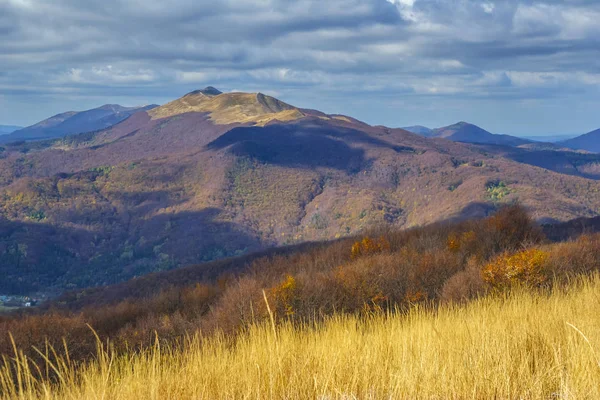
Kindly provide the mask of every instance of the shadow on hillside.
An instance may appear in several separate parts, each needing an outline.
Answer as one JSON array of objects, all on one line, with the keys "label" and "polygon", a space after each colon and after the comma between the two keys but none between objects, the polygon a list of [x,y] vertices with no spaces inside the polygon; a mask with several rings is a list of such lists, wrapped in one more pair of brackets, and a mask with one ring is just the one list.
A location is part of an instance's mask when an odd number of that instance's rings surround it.
[{"label": "shadow on hillside", "polygon": [[93,237],[92,233],[83,229],[61,228],[43,223],[11,221],[0,218],[0,277],[0,294],[18,294],[40,289],[43,283],[52,283],[66,274],[70,266],[77,262],[76,249],[90,242]]},{"label": "shadow on hillside", "polygon": [[[178,206],[190,200],[190,196],[184,196],[177,192],[165,190],[158,190],[152,191],[143,191],[119,192],[118,194],[114,194],[113,201],[117,200],[126,206],[131,213],[138,215],[151,214],[164,208]],[[165,180],[168,180],[168,176],[165,176]],[[152,178],[157,179],[154,175]]]},{"label": "shadow on hillside", "polygon": [[119,302],[128,299],[137,299],[144,298],[157,294],[166,288],[173,287],[187,287],[196,282],[213,282],[220,277],[227,276],[233,277],[240,273],[248,271],[254,261],[263,257],[270,257],[307,251],[318,246],[325,246],[335,240],[318,242],[306,242],[298,244],[253,251],[238,257],[230,257],[209,262],[191,264],[171,271],[165,271],[147,274],[128,281],[113,285],[93,288],[85,290],[85,295],[80,295],[81,291],[76,291],[65,293],[57,300],[60,302],[65,301],[69,309],[76,310],[89,306],[103,306]]},{"label": "shadow on hillside", "polygon": [[0,293],[28,293],[39,290],[46,291],[50,288],[61,290],[71,287],[89,287],[116,283],[155,271],[243,254],[263,247],[259,239],[235,223],[222,219],[222,210],[215,208],[209,208],[198,211],[167,214],[160,214],[148,219],[140,218],[122,218],[119,214],[106,226],[97,220],[90,230],[65,226],[57,226],[42,222],[23,222],[0,220],[0,273],[3,277],[0,281]]},{"label": "shadow on hillside", "polygon": [[530,150],[506,146],[481,146],[493,153],[514,161],[550,170],[561,174],[584,177],[589,179],[600,180],[600,154],[587,154],[568,151],[550,150]]},{"label": "shadow on hillside", "polygon": [[473,219],[485,218],[493,214],[497,211],[497,207],[493,203],[479,202],[472,202],[463,207],[463,209],[443,221],[443,223],[450,223]]},{"label": "shadow on hillside", "polygon": [[164,214],[158,215],[140,225],[139,235],[147,238],[164,239],[164,243],[160,249],[166,253],[177,255],[181,264],[189,264],[226,257],[253,249],[255,250],[262,247],[259,238],[253,235],[236,223],[222,219],[222,210],[217,208],[207,208],[199,211],[188,211],[172,214]]},{"label": "shadow on hillside", "polygon": [[553,241],[565,241],[570,239],[574,239],[583,234],[590,234],[600,232],[600,217],[594,217],[592,218],[579,218],[565,222],[556,222],[543,224],[542,228],[547,238]]},{"label": "shadow on hillside", "polygon": [[268,125],[264,127],[243,127],[232,129],[207,145],[208,149],[221,149],[229,147],[229,151],[238,156],[248,156],[264,162],[283,166],[304,168],[329,167],[354,173],[359,171],[368,161],[365,157],[365,149],[354,146],[363,145],[390,149],[398,152],[414,150],[410,148],[401,146],[396,146],[371,136],[364,132],[331,124],[310,121],[300,123]]}]

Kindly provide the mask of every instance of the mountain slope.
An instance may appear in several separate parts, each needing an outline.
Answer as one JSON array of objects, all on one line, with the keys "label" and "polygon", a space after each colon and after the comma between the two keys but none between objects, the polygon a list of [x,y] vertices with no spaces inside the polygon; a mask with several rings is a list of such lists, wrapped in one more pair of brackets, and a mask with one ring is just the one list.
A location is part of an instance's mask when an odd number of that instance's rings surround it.
[{"label": "mountain slope", "polygon": [[[578,172],[568,175],[554,172],[554,163],[544,169],[518,161],[513,153],[493,152],[483,146],[422,137],[403,130],[365,124],[352,118],[293,107],[274,98],[258,94],[222,93],[209,88],[191,93],[158,109],[140,112],[105,130],[39,142],[10,145],[0,155],[0,272],[6,279],[0,280],[0,290],[24,292],[114,283],[150,272],[246,253],[269,247],[350,236],[379,223],[406,228],[443,220],[487,215],[500,204],[518,200],[528,207],[537,220],[566,220],[600,215],[600,182]],[[600,164],[600,156],[577,159],[580,168]],[[520,157],[529,150],[518,149]]]},{"label": "mountain slope", "polygon": [[424,136],[428,137],[432,136],[433,132],[433,129],[428,128],[424,126],[418,125],[413,126],[400,128],[407,131]]},{"label": "mountain slope", "polygon": [[475,125],[464,122],[460,122],[449,126],[435,129],[427,136],[431,137],[444,138],[454,141],[471,143],[490,144],[502,145],[517,146],[529,143],[529,141],[527,140],[507,135],[493,134]]},{"label": "mountain slope", "polygon": [[211,87],[202,90],[192,92],[179,99],[150,111],[149,114],[154,120],[192,112],[209,114],[210,118],[215,124],[224,125],[235,123],[254,123],[262,127],[273,120],[284,121],[289,121],[301,118],[305,115],[298,109],[272,97],[259,93],[229,93],[225,94]]},{"label": "mountain slope", "polygon": [[0,135],[8,134],[20,129],[22,129],[22,127],[10,125],[0,125]]},{"label": "mountain slope", "polygon": [[577,136],[572,134],[570,135],[556,135],[544,136],[525,136],[522,138],[529,140],[533,142],[552,143],[556,143],[571,139]]},{"label": "mountain slope", "polygon": [[593,131],[575,138],[564,141],[557,143],[563,146],[574,149],[583,150],[596,153],[600,153],[600,129]]},{"label": "mountain slope", "polygon": [[36,124],[13,132],[0,138],[0,141],[5,143],[13,141],[28,140],[40,140],[61,137],[73,134],[88,132],[104,129],[122,121],[138,111],[150,110],[156,106],[132,107],[123,107],[119,105],[114,105],[108,104],[98,108],[80,112],[76,112],[72,111],[56,115]]}]

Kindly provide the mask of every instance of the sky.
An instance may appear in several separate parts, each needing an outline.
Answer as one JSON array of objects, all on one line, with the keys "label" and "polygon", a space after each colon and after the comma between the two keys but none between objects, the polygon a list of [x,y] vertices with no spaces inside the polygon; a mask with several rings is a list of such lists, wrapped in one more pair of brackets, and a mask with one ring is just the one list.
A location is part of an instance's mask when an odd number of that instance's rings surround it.
[{"label": "sky", "polygon": [[223,91],[264,92],[299,107],[349,115],[369,123],[398,127],[418,124],[438,128],[464,119],[492,132],[521,135],[546,135],[583,133],[600,128],[600,0],[529,1],[517,0],[173,0],[0,0],[0,124],[30,125],[52,115],[69,110],[87,110],[110,102],[128,106],[168,102],[190,91],[212,85]]}]

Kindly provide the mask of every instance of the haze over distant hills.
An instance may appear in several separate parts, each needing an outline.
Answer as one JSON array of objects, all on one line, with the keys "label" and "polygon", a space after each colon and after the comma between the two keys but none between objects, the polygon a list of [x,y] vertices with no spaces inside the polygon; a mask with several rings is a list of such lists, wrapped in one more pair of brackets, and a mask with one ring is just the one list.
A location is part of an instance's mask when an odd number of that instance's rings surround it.
[{"label": "haze over distant hills", "polygon": [[555,135],[533,136],[521,136],[525,139],[537,142],[550,143],[556,143],[574,138],[578,136],[577,134],[566,134],[564,135]]},{"label": "haze over distant hills", "polygon": [[454,141],[467,143],[505,145],[517,147],[522,146],[528,147],[533,149],[558,150],[570,149],[579,150],[596,153],[600,153],[600,129],[579,136],[575,135],[531,136],[525,137],[521,137],[499,134],[493,134],[475,125],[465,122],[460,122],[449,126],[440,128],[432,129],[419,125],[412,126],[401,128],[410,132],[429,138],[443,138]]},{"label": "haze over distant hills", "polygon": [[146,111],[158,106],[154,105],[139,107],[125,107],[114,104],[108,104],[97,108],[80,112],[70,111],[56,115],[31,126],[14,131],[11,133],[0,137],[0,142],[6,143],[11,141],[32,140],[40,140],[61,137],[73,134],[88,132],[104,129],[122,121],[138,111]]},{"label": "haze over distant hills", "polygon": [[7,125],[0,125],[0,135],[3,135],[11,133],[17,130],[21,129],[23,128],[19,126]]},{"label": "haze over distant hills", "polygon": [[[4,144],[0,153],[0,271],[0,293],[85,287],[122,281],[143,274],[255,251],[269,247],[348,236],[382,223],[402,228],[440,221],[487,215],[505,202],[520,201],[538,221],[560,221],[600,215],[600,155],[540,148],[527,148],[456,142],[439,138],[497,140],[496,136],[465,123],[436,130],[432,139],[400,129],[372,126],[350,117],[301,108],[260,93],[223,93],[212,87],[194,91],[158,108],[138,112],[108,128],[54,139]],[[66,112],[45,124],[55,127],[75,116]]]},{"label": "haze over distant hills", "polygon": [[407,131],[424,136],[429,137],[433,134],[433,129],[420,125],[415,125],[413,126],[406,127],[400,128]]},{"label": "haze over distant hills", "polygon": [[486,144],[492,144],[517,146],[529,143],[528,140],[508,135],[493,134],[475,125],[465,122],[459,122],[449,126],[433,129],[422,126],[415,126],[403,128],[408,131],[430,138],[443,138],[458,142]]}]

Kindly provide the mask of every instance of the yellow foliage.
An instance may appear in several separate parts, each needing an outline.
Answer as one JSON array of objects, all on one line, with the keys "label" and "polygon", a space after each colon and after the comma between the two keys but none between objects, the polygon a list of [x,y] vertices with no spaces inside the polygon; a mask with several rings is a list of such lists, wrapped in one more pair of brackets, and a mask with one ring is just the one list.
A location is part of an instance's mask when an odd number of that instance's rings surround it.
[{"label": "yellow foliage", "polygon": [[458,251],[460,248],[460,243],[455,233],[451,233],[448,238],[447,242],[447,246],[449,250],[454,251]]},{"label": "yellow foliage", "polygon": [[476,236],[475,231],[468,231],[461,234],[462,235],[458,235],[454,232],[449,235],[447,242],[447,248],[451,251],[456,252],[469,245],[475,240]]},{"label": "yellow foliage", "polygon": [[414,291],[409,291],[405,296],[404,300],[406,303],[413,304],[421,302],[425,300],[426,300],[427,296],[425,292],[421,290],[418,290]]},{"label": "yellow foliage", "polygon": [[498,257],[482,269],[481,274],[483,280],[495,289],[505,289],[515,285],[538,286],[545,282],[547,278],[545,267],[548,254],[542,250],[534,248],[526,250],[513,254],[506,253]]},{"label": "yellow foliage", "polygon": [[386,252],[390,250],[390,243],[385,237],[381,236],[379,238],[374,240],[369,237],[364,237],[362,241],[358,241],[354,243],[351,249],[351,256],[353,260],[361,256],[379,253]]},{"label": "yellow foliage", "polygon": [[284,281],[278,286],[270,290],[275,303],[276,309],[282,309],[284,315],[288,316],[292,316],[295,312],[293,307],[293,303],[295,298],[295,293],[297,288],[297,284],[295,278],[289,274]]}]

